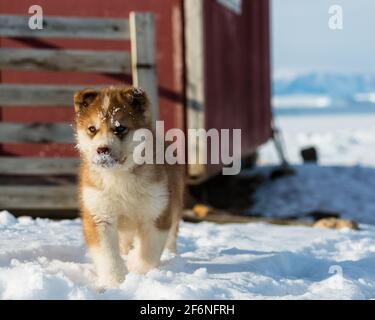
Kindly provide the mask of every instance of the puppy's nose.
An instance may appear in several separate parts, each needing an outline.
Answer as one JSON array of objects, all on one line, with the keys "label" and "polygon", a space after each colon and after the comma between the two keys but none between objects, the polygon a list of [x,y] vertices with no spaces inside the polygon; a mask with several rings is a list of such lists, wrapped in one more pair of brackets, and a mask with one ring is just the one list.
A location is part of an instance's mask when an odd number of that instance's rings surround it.
[{"label": "puppy's nose", "polygon": [[110,148],[107,146],[99,146],[97,149],[97,154],[110,154]]}]

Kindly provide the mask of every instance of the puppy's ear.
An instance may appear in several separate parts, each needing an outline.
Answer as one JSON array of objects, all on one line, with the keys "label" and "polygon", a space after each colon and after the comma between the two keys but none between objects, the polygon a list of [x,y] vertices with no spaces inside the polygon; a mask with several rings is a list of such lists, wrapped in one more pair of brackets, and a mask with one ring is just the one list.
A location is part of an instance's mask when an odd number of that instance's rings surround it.
[{"label": "puppy's ear", "polygon": [[96,98],[99,94],[99,91],[92,89],[84,89],[86,90],[79,91],[74,94],[74,104],[75,112],[77,112],[84,108],[87,108]]},{"label": "puppy's ear", "polygon": [[121,93],[122,96],[125,100],[129,106],[131,106],[134,111],[135,112],[141,114],[148,110],[149,105],[149,101],[146,93],[142,89],[133,87],[130,87],[130,88],[122,90]]}]

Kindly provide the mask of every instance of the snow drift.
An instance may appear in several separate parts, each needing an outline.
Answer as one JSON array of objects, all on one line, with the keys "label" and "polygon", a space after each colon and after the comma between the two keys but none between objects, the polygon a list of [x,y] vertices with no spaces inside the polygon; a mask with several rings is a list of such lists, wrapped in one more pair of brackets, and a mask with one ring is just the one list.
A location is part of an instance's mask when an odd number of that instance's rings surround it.
[{"label": "snow drift", "polygon": [[178,243],[179,256],[165,254],[161,266],[144,276],[130,273],[120,288],[100,293],[95,288],[95,273],[86,253],[82,237],[80,220],[69,220],[58,222],[42,219],[33,220],[25,217],[16,219],[7,212],[0,212],[0,299],[276,299],[364,299],[375,298],[375,275],[373,268],[375,261],[375,227],[363,225],[360,232],[350,230],[336,231],[303,227],[287,227],[262,224],[226,225],[216,225],[208,223],[194,224],[183,223]]}]

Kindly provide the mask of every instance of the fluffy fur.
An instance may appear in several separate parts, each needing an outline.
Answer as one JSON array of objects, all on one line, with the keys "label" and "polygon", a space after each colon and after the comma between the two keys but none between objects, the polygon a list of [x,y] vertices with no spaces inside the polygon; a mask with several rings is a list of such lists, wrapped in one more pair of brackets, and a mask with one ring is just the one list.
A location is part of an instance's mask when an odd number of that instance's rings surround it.
[{"label": "fluffy fur", "polygon": [[[163,165],[151,164],[137,165],[133,160],[133,151],[139,142],[134,142],[132,138],[136,130],[144,128],[151,130],[150,109],[148,98],[144,92],[138,89],[107,88],[102,90],[86,90],[75,93],[74,99],[76,131],[79,151],[81,155],[80,184],[79,188],[84,234],[88,248],[95,265],[100,286],[106,288],[117,287],[125,278],[127,271],[145,273],[159,264],[161,255],[165,247],[172,251],[176,251],[176,237],[183,204],[184,170],[180,165]],[[126,256],[126,267],[122,256]]]}]

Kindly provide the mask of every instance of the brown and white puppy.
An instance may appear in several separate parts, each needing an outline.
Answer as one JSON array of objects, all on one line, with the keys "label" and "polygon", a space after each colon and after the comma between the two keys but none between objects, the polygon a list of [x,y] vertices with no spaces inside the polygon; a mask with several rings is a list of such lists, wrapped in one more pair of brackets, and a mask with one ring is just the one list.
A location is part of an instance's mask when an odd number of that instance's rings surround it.
[{"label": "brown and white puppy", "polygon": [[[176,237],[183,204],[184,170],[181,166],[164,164],[149,164],[137,165],[133,158],[134,148],[140,143],[134,141],[133,136],[137,129],[152,129],[149,102],[145,92],[135,88],[110,88],[100,90],[86,90],[77,92],[74,97],[76,132],[81,159],[79,192],[84,235],[97,272],[99,285],[106,288],[115,287],[123,281],[127,271],[145,273],[159,264],[161,255],[165,247],[172,251],[176,251]],[[127,266],[126,268],[121,255],[127,255]]]}]

